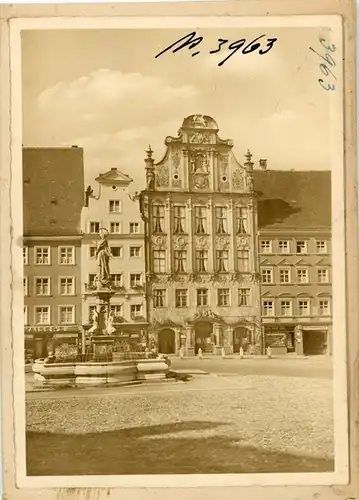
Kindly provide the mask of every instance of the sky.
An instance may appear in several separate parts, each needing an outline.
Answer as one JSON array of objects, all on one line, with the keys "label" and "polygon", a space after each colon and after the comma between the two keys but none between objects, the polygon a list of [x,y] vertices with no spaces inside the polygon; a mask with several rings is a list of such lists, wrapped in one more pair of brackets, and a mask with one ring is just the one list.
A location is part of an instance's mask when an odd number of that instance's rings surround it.
[{"label": "sky", "polygon": [[[141,189],[145,183],[144,166],[145,150],[151,144],[156,162],[161,160],[165,152],[164,140],[167,135],[176,136],[184,118],[192,114],[204,114],[212,116],[218,122],[220,138],[234,140],[234,152],[239,162],[243,162],[245,152],[250,147],[255,163],[261,158],[267,158],[269,169],[321,170],[330,168],[329,134],[330,130],[330,93],[323,90],[318,83],[320,58],[309,47],[321,52],[317,28],[296,28],[198,29],[196,34],[204,37],[201,44],[191,51],[186,48],[173,54],[169,51],[155,59],[156,54],[192,30],[175,30],[155,29],[141,30],[128,29],[96,30],[30,30],[22,32],[23,145],[31,147],[52,147],[77,145],[84,148],[86,182],[91,183],[97,175],[115,167],[134,178],[133,188]],[[249,41],[262,34],[278,38],[272,49],[264,56],[255,52],[245,55],[238,51],[219,68],[218,63],[230,53],[224,49],[214,55],[208,52],[218,47],[217,38],[226,38],[231,42],[243,38]],[[190,54],[200,49],[200,53],[193,58]]]}]

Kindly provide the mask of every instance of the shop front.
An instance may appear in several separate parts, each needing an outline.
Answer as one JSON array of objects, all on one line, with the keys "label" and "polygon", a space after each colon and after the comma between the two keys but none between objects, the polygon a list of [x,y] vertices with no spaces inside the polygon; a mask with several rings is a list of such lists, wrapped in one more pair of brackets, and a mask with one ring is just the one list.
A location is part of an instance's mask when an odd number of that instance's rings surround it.
[{"label": "shop front", "polygon": [[63,351],[77,352],[78,346],[81,340],[81,332],[78,326],[74,325],[69,326],[57,325],[49,325],[45,326],[29,326],[25,327],[25,341],[24,345],[25,355],[25,362],[29,363],[36,359],[43,358],[47,356],[51,352],[58,356]]}]

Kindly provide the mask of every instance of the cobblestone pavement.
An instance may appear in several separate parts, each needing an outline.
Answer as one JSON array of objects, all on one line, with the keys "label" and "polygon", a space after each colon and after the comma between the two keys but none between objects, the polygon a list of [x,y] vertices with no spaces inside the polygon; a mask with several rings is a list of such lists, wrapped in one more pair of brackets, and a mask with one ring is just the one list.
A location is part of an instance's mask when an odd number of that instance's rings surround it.
[{"label": "cobblestone pavement", "polygon": [[176,382],[136,387],[64,391],[27,394],[27,456],[28,474],[33,475],[212,473],[271,472],[316,472],[333,470],[333,438],[332,389],[331,380],[258,375],[238,376],[197,375],[188,383]]}]

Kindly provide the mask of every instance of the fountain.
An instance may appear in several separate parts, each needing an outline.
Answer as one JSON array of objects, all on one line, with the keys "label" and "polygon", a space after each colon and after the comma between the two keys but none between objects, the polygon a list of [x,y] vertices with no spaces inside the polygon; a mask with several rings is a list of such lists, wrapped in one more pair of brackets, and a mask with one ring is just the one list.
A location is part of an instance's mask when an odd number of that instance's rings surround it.
[{"label": "fountain", "polygon": [[87,339],[91,349],[90,353],[78,353],[76,359],[66,362],[58,362],[55,356],[50,356],[46,359],[36,360],[33,366],[34,377],[36,385],[52,387],[67,387],[103,384],[120,384],[139,383],[149,380],[164,380],[169,370],[168,362],[159,356],[154,359],[149,359],[144,355],[135,359],[124,359],[120,352],[114,355],[113,350],[115,339],[114,315],[111,309],[111,299],[114,294],[111,283],[110,264],[111,253],[107,238],[107,230],[103,229],[99,231],[99,237],[96,243],[96,254],[98,270],[95,280],[96,288],[92,293],[96,298],[96,307],[91,319],[93,324],[87,333]]}]

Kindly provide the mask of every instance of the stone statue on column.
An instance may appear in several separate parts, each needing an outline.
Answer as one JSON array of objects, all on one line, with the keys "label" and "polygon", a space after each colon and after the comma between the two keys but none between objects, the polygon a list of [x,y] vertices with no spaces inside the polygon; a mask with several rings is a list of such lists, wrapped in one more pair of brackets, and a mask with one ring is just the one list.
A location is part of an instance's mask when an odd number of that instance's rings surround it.
[{"label": "stone statue on column", "polygon": [[109,262],[111,255],[111,253],[107,238],[107,233],[103,229],[99,234],[99,239],[96,243],[96,251],[95,255],[97,260],[98,270],[96,277],[97,285],[100,285],[100,288],[105,287],[109,287],[111,283],[111,279]]}]

